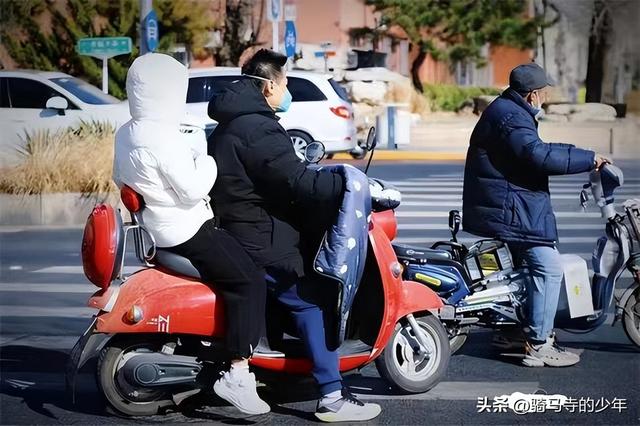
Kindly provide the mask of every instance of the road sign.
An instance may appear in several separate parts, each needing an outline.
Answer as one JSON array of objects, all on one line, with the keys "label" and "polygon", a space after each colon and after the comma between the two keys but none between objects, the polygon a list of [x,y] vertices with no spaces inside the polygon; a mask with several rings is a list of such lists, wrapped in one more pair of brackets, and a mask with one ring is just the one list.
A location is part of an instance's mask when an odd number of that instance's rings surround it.
[{"label": "road sign", "polygon": [[286,55],[289,57],[293,57],[296,52],[296,32],[295,25],[293,21],[286,21],[285,26],[284,42]]},{"label": "road sign", "polygon": [[81,55],[91,56],[102,60],[102,89],[104,93],[108,93],[108,69],[107,62],[109,58],[123,54],[127,54],[131,52],[132,44],[131,38],[127,37],[104,37],[100,38],[86,38],[78,40],[76,47],[77,52]]},{"label": "road sign", "polygon": [[272,22],[279,22],[282,20],[283,14],[282,0],[268,0],[267,11],[267,19]]},{"label": "road sign", "polygon": [[100,38],[85,38],[78,40],[76,48],[77,52],[81,55],[91,56],[99,58],[108,57],[112,57],[124,54],[130,53],[132,48],[132,40],[128,37],[102,37]]},{"label": "road sign", "polygon": [[285,21],[295,21],[297,16],[297,12],[296,5],[294,4],[286,4],[284,7],[284,17]]},{"label": "road sign", "polygon": [[321,58],[326,56],[327,57],[332,57],[336,55],[336,52],[334,51],[315,51],[314,54],[315,57]]},{"label": "road sign", "polygon": [[156,12],[152,9],[145,18],[144,23],[144,41],[146,45],[148,53],[155,51],[158,45],[159,36],[158,23]]}]

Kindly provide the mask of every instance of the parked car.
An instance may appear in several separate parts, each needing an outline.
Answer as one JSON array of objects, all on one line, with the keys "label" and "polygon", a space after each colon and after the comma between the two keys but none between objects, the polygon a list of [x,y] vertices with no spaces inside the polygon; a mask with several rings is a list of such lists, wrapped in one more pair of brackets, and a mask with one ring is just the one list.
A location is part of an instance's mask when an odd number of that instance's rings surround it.
[{"label": "parked car", "polygon": [[[321,141],[330,155],[339,152],[349,152],[356,157],[360,157],[364,151],[357,145],[356,129],[353,118],[353,109],[345,90],[329,75],[304,71],[291,71],[287,73],[288,88],[292,95],[292,103],[287,113],[277,113],[281,118],[280,122],[290,135],[297,154],[302,157],[305,148],[311,141]],[[205,128],[208,136],[218,124],[207,116],[207,106],[210,99],[234,81],[244,78],[239,68],[223,67],[190,69],[189,86],[187,100],[187,109],[190,114],[208,120]]]},{"label": "parked car", "polygon": [[[78,125],[82,121],[91,121],[110,122],[116,128],[131,119],[128,103],[104,93],[96,87],[80,79],[64,73],[29,70],[16,70],[14,71],[0,71],[0,144],[0,148],[3,152],[2,158],[6,160],[11,150],[19,145],[26,132],[42,130],[54,131]],[[185,117],[180,131],[191,139],[195,146],[200,146],[204,137],[204,127],[206,123],[196,117]],[[3,164],[7,165],[11,162],[3,159]]]}]

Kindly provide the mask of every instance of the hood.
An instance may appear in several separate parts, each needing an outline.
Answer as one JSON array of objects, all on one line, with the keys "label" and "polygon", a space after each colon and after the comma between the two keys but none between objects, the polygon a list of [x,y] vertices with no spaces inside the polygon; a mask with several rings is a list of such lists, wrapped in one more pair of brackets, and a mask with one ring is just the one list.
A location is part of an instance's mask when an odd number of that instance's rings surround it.
[{"label": "hood", "polygon": [[184,118],[186,106],[186,98],[188,83],[188,73],[186,67],[170,56],[163,54],[149,53],[137,58],[128,70],[126,84],[130,112],[133,120],[146,120],[161,121],[166,123],[177,124]]},{"label": "hood", "polygon": [[223,123],[228,122],[241,115],[257,113],[271,116],[277,118],[273,110],[267,103],[262,93],[259,88],[259,82],[246,78],[230,84],[227,88],[211,99],[208,108],[208,115],[213,119],[219,123]]}]

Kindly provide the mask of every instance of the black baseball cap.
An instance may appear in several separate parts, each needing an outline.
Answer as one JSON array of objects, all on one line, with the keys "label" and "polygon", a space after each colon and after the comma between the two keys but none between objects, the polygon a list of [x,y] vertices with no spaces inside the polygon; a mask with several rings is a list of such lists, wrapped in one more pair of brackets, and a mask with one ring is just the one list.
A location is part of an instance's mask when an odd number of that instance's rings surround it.
[{"label": "black baseball cap", "polygon": [[511,71],[509,79],[509,86],[520,94],[525,94],[538,89],[548,86],[552,86],[555,84],[551,78],[547,75],[542,67],[534,63],[528,63],[517,66]]}]

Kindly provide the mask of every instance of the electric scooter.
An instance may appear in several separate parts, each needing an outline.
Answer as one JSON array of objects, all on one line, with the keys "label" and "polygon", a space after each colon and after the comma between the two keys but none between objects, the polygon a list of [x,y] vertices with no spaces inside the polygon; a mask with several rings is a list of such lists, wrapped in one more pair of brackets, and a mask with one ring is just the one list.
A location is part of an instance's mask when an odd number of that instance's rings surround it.
[{"label": "electric scooter", "polygon": [[[456,235],[460,227],[461,218],[459,212],[454,210],[449,214],[449,227],[452,233],[452,240],[436,242],[430,249],[401,246],[395,246],[396,253],[405,266],[404,279],[421,282],[438,293],[452,310],[443,309],[441,317],[449,333],[452,353],[460,349],[465,342],[472,325],[499,329],[519,326],[523,317],[523,308],[526,302],[526,286],[529,275],[526,268],[515,268],[508,246],[503,242],[496,240],[480,240],[469,247],[457,241]],[[640,253],[634,253],[634,241],[640,244],[640,201],[629,200],[624,205],[624,213],[617,213],[614,207],[614,190],[623,185],[622,170],[608,164],[600,170],[592,172],[581,194],[581,203],[586,206],[589,189],[605,220],[605,234],[596,241],[592,259],[593,275],[590,281],[586,261],[577,255],[563,254],[564,279],[554,326],[572,332],[589,332],[605,323],[609,309],[613,304],[614,324],[620,320],[629,339],[640,349],[640,261]],[[618,279],[626,268],[634,274],[635,280],[617,297],[614,291]]]},{"label": "electric scooter", "polygon": [[[223,353],[224,321],[224,300],[218,298],[215,290],[201,282],[198,272],[187,259],[156,247],[141,221],[144,200],[130,188],[124,187],[121,192],[122,202],[130,214],[131,222],[123,223],[121,216],[112,206],[104,204],[96,206],[85,227],[82,250],[85,275],[100,289],[89,298],[88,305],[98,310],[91,324],[73,348],[67,368],[67,382],[73,392],[78,371],[90,358],[98,356],[96,375],[98,386],[110,406],[121,414],[135,416],[153,415],[202,390],[211,389],[222,364],[210,361],[212,354]],[[381,376],[401,391],[416,393],[427,392],[445,376],[450,356],[450,348],[447,333],[437,315],[444,305],[442,299],[430,288],[402,277],[402,267],[391,244],[398,228],[393,210],[371,213],[368,233],[369,247],[363,276],[348,317],[346,337],[339,349],[339,369],[344,372],[361,368],[374,361]],[[309,374],[312,364],[303,354],[301,342],[292,337],[286,346],[271,348],[282,352],[278,356],[255,354],[249,361],[260,380],[280,374]],[[126,241],[129,234],[133,236],[136,255],[147,267],[129,276],[123,274]],[[316,160],[323,156],[323,148],[310,143],[308,151]],[[368,146],[371,151],[375,145],[375,134],[370,132]]]}]

